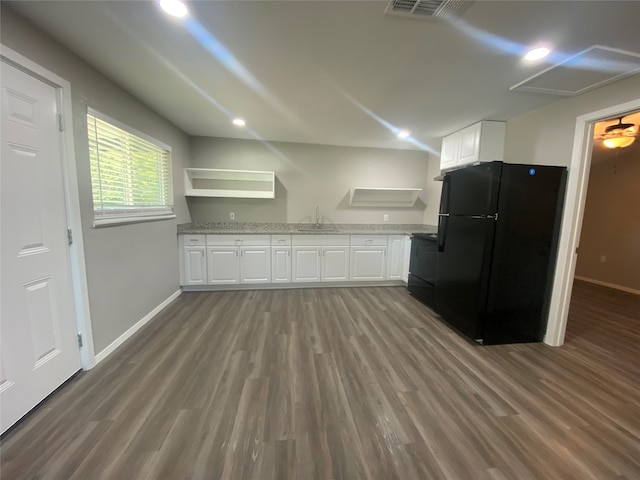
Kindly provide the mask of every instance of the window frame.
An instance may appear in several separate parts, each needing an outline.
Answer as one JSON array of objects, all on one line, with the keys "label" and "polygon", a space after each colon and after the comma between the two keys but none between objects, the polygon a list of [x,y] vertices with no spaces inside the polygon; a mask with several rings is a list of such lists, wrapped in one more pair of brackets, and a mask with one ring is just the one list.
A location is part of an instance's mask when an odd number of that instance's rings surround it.
[{"label": "window frame", "polygon": [[118,210],[110,214],[105,212],[105,210],[96,210],[93,193],[94,189],[93,177],[90,172],[91,195],[93,210],[93,227],[95,228],[147,222],[174,219],[176,218],[173,208],[175,198],[173,184],[172,147],[154,138],[149,135],[119,121],[88,106],[86,120],[88,149],[90,170],[91,170],[91,154],[89,124],[89,115],[94,117],[113,126],[154,145],[168,152],[168,160],[169,176],[171,184],[171,205],[156,210],[150,209],[146,210],[141,208],[139,211],[126,211],[126,209]]}]

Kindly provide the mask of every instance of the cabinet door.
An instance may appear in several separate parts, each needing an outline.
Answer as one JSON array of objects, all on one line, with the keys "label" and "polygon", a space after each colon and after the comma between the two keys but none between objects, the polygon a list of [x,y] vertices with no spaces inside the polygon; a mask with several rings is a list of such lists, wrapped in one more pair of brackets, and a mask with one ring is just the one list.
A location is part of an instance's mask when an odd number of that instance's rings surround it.
[{"label": "cabinet door", "polygon": [[293,282],[318,282],[321,280],[320,247],[300,246],[292,247],[292,278]]},{"label": "cabinet door", "polygon": [[322,247],[322,281],[349,281],[349,247]]},{"label": "cabinet door", "polygon": [[235,284],[239,283],[239,251],[237,247],[211,247],[207,249],[207,271],[209,284]]},{"label": "cabinet door", "polygon": [[203,285],[207,283],[206,247],[202,246],[185,246],[183,251],[184,273],[183,285]]},{"label": "cabinet door", "polygon": [[240,247],[240,283],[269,283],[271,279],[271,262],[270,253],[271,247]]},{"label": "cabinet door", "polygon": [[452,168],[456,166],[458,161],[458,154],[460,139],[459,133],[455,133],[450,135],[443,138],[441,150],[440,170],[448,169]]},{"label": "cabinet door", "polygon": [[387,268],[386,273],[386,278],[390,280],[401,280],[403,276],[404,253],[404,236],[400,235],[390,235],[388,243]]},{"label": "cabinet door", "polygon": [[463,165],[477,162],[479,158],[480,145],[481,123],[478,123],[466,128],[459,132],[460,137],[459,150],[457,165]]},{"label": "cabinet door", "polygon": [[350,264],[350,279],[353,281],[380,281],[385,279],[385,271],[387,247],[351,247]]},{"label": "cabinet door", "polygon": [[272,266],[271,264],[272,275],[271,279],[272,283],[291,283],[291,247],[272,247]]}]

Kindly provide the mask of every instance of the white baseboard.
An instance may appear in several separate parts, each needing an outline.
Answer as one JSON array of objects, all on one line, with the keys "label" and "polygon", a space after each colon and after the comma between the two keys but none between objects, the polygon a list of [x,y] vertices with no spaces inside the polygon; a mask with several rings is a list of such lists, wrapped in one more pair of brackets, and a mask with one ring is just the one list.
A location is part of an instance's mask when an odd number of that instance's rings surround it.
[{"label": "white baseboard", "polygon": [[113,342],[95,356],[95,364],[99,363],[106,358],[128,339],[153,318],[183,292],[179,289],[171,295],[135,324],[126,331]]},{"label": "white baseboard", "polygon": [[575,279],[602,286],[638,295],[640,295],[640,290],[635,289],[610,283],[586,277],[575,275]]}]

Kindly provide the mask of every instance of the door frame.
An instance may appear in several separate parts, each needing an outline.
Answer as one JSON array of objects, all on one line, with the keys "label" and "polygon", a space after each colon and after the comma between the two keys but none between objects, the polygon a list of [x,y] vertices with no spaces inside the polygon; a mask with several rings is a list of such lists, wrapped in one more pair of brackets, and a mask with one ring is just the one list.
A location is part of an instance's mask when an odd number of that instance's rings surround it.
[{"label": "door frame", "polygon": [[564,342],[567,322],[577,259],[577,250],[579,243],[586,199],[593,144],[594,123],[630,112],[640,110],[640,98],[578,116],[576,122],[571,160],[568,171],[567,189],[558,250],[558,258],[555,271],[550,307],[549,320],[544,342],[552,346],[561,346]]},{"label": "door frame", "polygon": [[72,231],[73,241],[69,248],[69,258],[77,331],[82,337],[82,345],[80,349],[81,366],[85,371],[93,368],[96,364],[91,323],[82,226],[74,144],[71,87],[69,82],[26,57],[0,43],[0,60],[55,88],[57,92],[59,107],[63,116],[63,129],[61,141],[62,149],[62,162],[67,228]]}]

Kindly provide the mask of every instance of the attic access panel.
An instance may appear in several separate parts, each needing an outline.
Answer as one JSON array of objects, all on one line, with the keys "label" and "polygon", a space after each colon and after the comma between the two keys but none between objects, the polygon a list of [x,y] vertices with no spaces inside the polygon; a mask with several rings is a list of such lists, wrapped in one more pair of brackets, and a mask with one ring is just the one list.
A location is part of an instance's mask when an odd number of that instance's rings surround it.
[{"label": "attic access panel", "polygon": [[574,96],[634,74],[640,72],[640,54],[608,47],[595,45],[577,54],[558,64],[548,68],[511,87],[510,91],[522,91],[567,96]]}]

